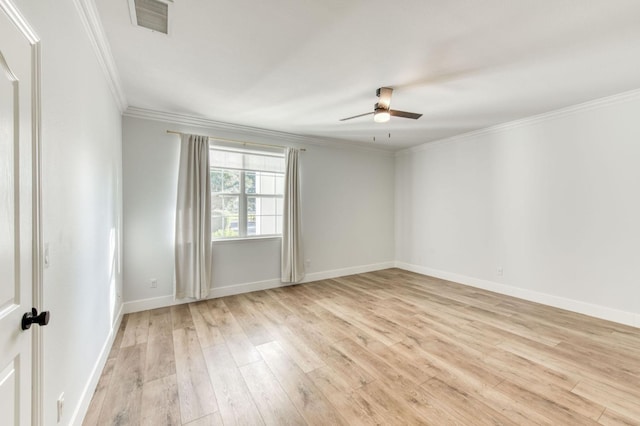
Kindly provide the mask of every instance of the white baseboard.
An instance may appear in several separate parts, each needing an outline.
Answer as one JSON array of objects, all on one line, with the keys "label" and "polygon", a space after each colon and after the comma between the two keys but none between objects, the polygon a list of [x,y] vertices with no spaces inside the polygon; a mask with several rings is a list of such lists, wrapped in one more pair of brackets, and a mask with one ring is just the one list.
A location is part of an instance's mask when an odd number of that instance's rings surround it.
[{"label": "white baseboard", "polygon": [[390,261],[388,262],[384,262],[373,264],[350,267],[326,271],[311,273],[307,274],[305,278],[302,282],[303,283],[328,279],[369,272],[391,268],[395,266],[395,262]]},{"label": "white baseboard", "polygon": [[80,400],[68,424],[73,425],[81,426],[90,404],[94,393],[104,368],[113,344],[115,338],[120,327],[123,316],[123,305],[121,305],[111,330],[102,348],[99,356],[95,363],[88,380],[82,392]]},{"label": "white baseboard", "polygon": [[[237,284],[220,287],[215,287],[210,290],[209,298],[216,298],[281,287],[292,285],[292,283],[283,283],[278,279],[272,279],[268,280]],[[307,274],[300,283],[304,283],[368,272],[395,267],[393,261],[374,264],[364,265],[311,273]],[[130,301],[124,303],[124,314],[131,313],[186,303],[191,302],[193,299],[180,299],[176,300],[173,295],[166,295],[153,298]]]},{"label": "white baseboard", "polygon": [[526,300],[606,320],[622,324],[636,327],[640,327],[640,313],[633,313],[558,296],[548,294],[490,281],[422,266],[396,261],[395,267],[409,271],[442,279]]}]

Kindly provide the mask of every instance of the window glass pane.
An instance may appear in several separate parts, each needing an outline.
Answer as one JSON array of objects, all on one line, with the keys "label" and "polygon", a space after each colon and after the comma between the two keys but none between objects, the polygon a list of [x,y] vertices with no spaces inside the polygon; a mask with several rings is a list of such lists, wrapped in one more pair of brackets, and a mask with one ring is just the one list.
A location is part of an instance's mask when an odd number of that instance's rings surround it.
[{"label": "window glass pane", "polygon": [[259,235],[257,232],[256,219],[257,217],[254,213],[253,215],[249,215],[247,221],[247,234],[248,236],[252,236]]},{"label": "window glass pane", "polygon": [[213,193],[222,192],[222,186],[223,176],[222,178],[223,173],[222,170],[218,169],[212,169],[210,174],[211,180],[211,190]]},{"label": "window glass pane", "polygon": [[268,235],[281,234],[282,230],[282,198],[269,196],[252,196],[247,198],[248,210],[251,209],[248,213],[248,224],[247,235]]},{"label": "window glass pane", "polygon": [[256,221],[257,235],[265,235],[276,234],[276,218],[273,214],[268,216],[258,216]]},{"label": "window glass pane", "polygon": [[259,201],[261,201],[260,211],[259,211],[261,215],[272,215],[276,214],[276,199],[272,198],[263,198]]},{"label": "window glass pane", "polygon": [[220,215],[220,213],[223,209],[223,197],[218,195],[212,195],[211,200],[211,207],[212,215]]},{"label": "window glass pane", "polygon": [[279,195],[283,195],[284,193],[284,175],[276,175],[275,188],[275,193]]},{"label": "window glass pane", "polygon": [[237,237],[239,234],[239,196],[217,195],[213,195],[211,199],[212,209],[212,235],[214,238]]},{"label": "window glass pane", "polygon": [[275,194],[275,175],[273,174],[262,174],[260,183],[261,187],[260,186],[261,191],[260,192],[264,194]]},{"label": "window glass pane", "polygon": [[223,174],[223,192],[228,193],[240,193],[240,171],[235,171],[225,170]]},{"label": "window glass pane", "polygon": [[211,189],[212,193],[238,193],[240,190],[240,172],[233,170],[215,169],[211,169]]},{"label": "window glass pane", "polygon": [[283,194],[283,189],[284,177],[281,175],[276,173],[262,172],[246,172],[247,178],[246,187],[246,193],[252,193],[270,195]]},{"label": "window glass pane", "polygon": [[256,193],[256,175],[259,173],[253,172],[245,172],[245,193],[249,194],[253,194]]}]

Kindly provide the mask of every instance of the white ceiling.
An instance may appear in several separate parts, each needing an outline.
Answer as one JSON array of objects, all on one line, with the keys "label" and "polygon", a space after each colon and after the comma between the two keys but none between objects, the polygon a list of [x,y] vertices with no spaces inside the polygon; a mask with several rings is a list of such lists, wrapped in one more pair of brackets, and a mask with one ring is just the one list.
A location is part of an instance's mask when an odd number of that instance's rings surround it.
[{"label": "white ceiling", "polygon": [[[479,129],[640,87],[640,0],[411,0],[394,2],[377,0],[175,0],[170,10],[171,24],[169,36],[132,26],[127,0],[96,0],[129,105],[148,109],[285,132],[344,140],[395,150]],[[376,87],[394,87],[391,108],[425,114],[418,120],[394,118],[388,123],[378,124],[369,116],[341,123],[338,119],[374,110]]]}]

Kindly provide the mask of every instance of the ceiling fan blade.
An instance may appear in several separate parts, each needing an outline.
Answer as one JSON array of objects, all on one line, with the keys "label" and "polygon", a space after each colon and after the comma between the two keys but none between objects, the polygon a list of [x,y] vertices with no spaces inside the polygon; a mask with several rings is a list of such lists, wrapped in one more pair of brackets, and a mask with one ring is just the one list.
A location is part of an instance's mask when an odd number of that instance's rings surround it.
[{"label": "ceiling fan blade", "polygon": [[350,117],[341,119],[338,121],[343,121],[350,120],[352,119],[361,117],[374,114],[374,112],[368,112],[370,113],[366,113]]},{"label": "ceiling fan blade", "polygon": [[393,90],[392,88],[386,87],[382,87],[378,89],[377,88],[376,95],[379,97],[378,106],[384,109],[389,109],[390,107],[390,103]]},{"label": "ceiling fan blade", "polygon": [[393,116],[406,118],[415,119],[421,118],[422,114],[415,113],[402,111],[394,110],[389,110],[390,115]]}]

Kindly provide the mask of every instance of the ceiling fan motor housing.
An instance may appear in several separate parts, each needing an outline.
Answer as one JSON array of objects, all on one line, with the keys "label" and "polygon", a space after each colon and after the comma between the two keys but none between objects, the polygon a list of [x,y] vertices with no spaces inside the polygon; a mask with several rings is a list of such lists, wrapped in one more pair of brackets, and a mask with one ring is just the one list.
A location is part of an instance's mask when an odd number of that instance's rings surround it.
[{"label": "ceiling fan motor housing", "polygon": [[373,114],[375,122],[382,123],[389,121],[390,117],[393,116],[414,119],[421,118],[422,114],[408,112],[396,110],[391,110],[390,105],[391,97],[393,92],[393,88],[387,87],[381,87],[376,90],[376,95],[380,100],[374,104],[374,111],[342,119],[339,121],[344,121]]},{"label": "ceiling fan motor housing", "polygon": [[384,111],[388,111],[388,109],[383,106],[380,106],[379,103],[375,103],[374,106],[374,112]]}]

